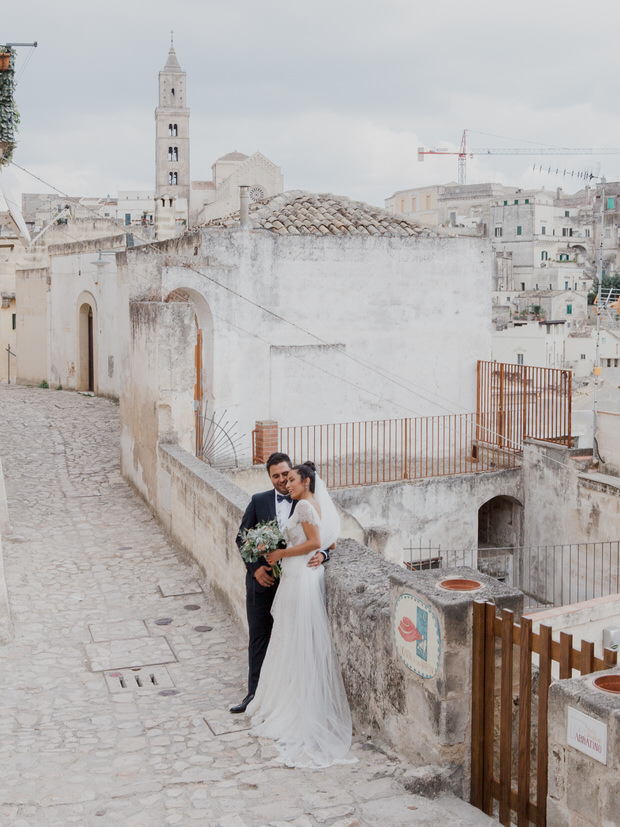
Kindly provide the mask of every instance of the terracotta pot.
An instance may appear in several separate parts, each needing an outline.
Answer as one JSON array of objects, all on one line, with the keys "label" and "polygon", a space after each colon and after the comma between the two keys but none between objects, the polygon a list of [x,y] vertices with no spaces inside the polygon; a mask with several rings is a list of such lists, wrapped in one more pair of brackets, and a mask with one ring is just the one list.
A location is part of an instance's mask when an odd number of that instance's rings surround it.
[{"label": "terracotta pot", "polygon": [[2,52],[0,55],[0,71],[8,71],[10,68],[10,52]]}]

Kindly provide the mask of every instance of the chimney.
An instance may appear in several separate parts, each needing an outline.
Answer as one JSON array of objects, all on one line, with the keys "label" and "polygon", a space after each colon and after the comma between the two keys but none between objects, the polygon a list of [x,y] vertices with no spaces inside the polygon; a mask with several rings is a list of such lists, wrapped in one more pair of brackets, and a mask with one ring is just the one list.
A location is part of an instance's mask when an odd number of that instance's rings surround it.
[{"label": "chimney", "polygon": [[249,185],[240,185],[240,227],[249,227]]}]

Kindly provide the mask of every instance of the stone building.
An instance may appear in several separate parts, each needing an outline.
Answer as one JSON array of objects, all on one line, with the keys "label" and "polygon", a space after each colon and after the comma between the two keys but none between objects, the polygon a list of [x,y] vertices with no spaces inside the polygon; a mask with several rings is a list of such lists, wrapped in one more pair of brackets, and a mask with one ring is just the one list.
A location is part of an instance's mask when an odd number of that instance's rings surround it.
[{"label": "stone building", "polygon": [[246,215],[217,220],[163,243],[130,249],[117,257],[119,292],[118,337],[124,348],[120,366],[123,464],[140,490],[156,486],[155,447],[161,439],[177,441],[188,451],[194,448],[194,402],[198,390],[209,411],[224,412],[248,448],[255,420],[276,419],[282,426],[396,418],[475,409],[476,360],[490,353],[490,256],[488,243],[474,238],[449,238],[407,220],[347,199],[293,191],[252,206]]},{"label": "stone building", "polygon": [[160,240],[176,236],[190,225],[205,223],[212,219],[232,213],[239,209],[239,186],[248,185],[251,201],[262,201],[282,192],[284,188],[283,176],[279,168],[258,151],[249,156],[235,150],[220,157],[212,166],[212,180],[190,180],[190,145],[189,122],[190,112],[186,97],[186,73],[181,69],[172,43],[166,64],[159,74],[159,102],[155,111],[156,133],[156,165],[155,210],[156,238]]}]

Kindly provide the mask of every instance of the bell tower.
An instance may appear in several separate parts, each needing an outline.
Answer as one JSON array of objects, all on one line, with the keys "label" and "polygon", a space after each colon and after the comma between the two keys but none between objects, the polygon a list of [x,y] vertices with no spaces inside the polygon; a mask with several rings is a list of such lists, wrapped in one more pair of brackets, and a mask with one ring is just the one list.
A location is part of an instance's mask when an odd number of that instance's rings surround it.
[{"label": "bell tower", "polygon": [[189,122],[190,110],[186,106],[186,73],[182,71],[175,52],[171,33],[171,43],[168,58],[163,70],[159,72],[159,104],[155,110],[156,132],[156,178],[155,197],[173,199],[176,203],[176,217],[188,219],[189,213],[190,178],[189,139]]}]

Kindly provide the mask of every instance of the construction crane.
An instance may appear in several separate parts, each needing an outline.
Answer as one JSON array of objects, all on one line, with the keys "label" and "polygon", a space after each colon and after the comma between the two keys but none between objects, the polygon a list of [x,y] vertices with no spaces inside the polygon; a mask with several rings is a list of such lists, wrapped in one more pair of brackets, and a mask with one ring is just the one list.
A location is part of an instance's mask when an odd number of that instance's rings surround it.
[{"label": "construction crane", "polygon": [[463,130],[459,151],[452,151],[441,148],[427,150],[423,147],[418,147],[418,161],[424,161],[425,155],[458,155],[458,184],[466,184],[466,160],[469,155],[470,159],[476,155],[605,155],[620,154],[620,148],[570,148],[566,147],[518,148],[467,148],[467,130]]}]

